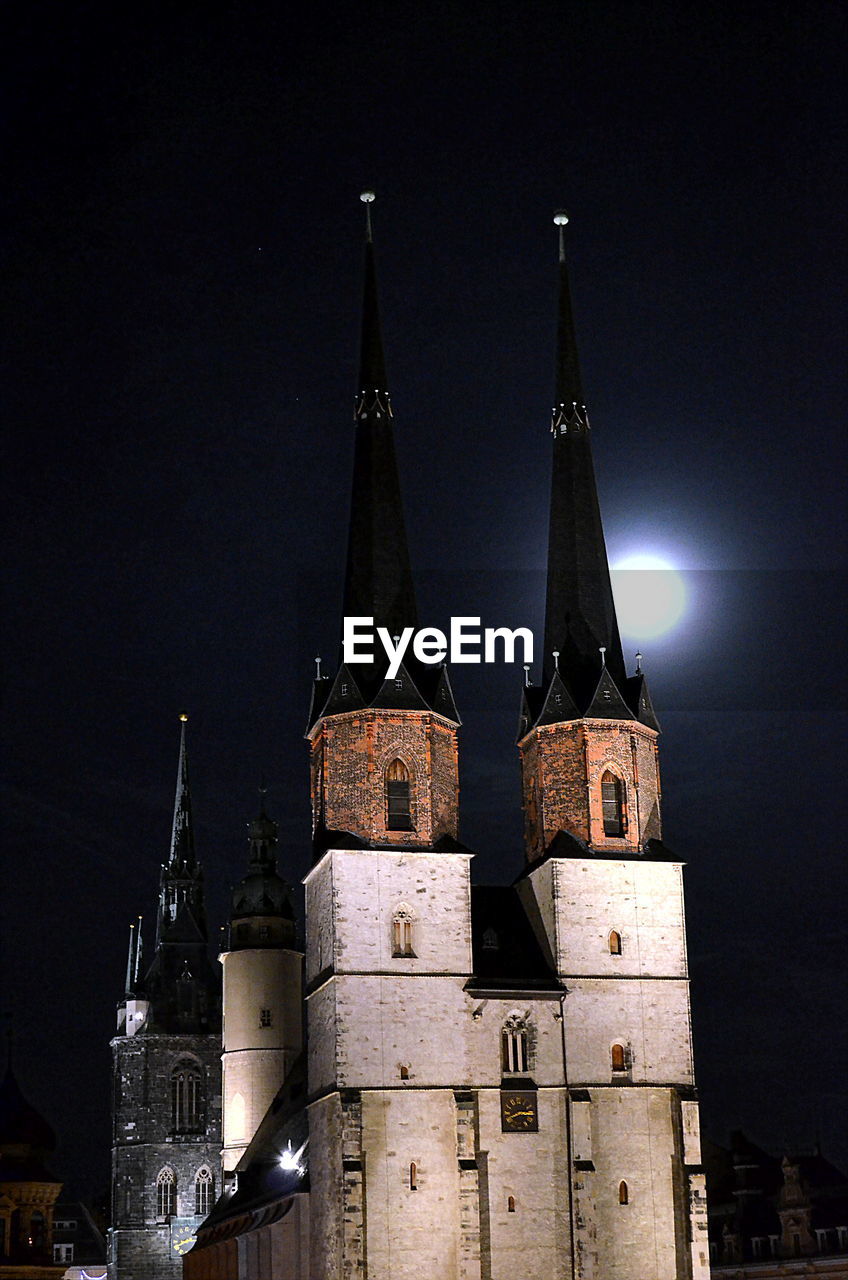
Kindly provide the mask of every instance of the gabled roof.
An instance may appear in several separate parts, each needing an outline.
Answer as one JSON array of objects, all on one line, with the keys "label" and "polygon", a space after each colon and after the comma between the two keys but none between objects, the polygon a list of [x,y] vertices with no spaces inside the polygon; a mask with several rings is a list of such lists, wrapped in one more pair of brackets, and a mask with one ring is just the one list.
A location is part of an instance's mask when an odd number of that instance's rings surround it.
[{"label": "gabled roof", "polygon": [[604,665],[593,696],[584,714],[586,718],[633,719],[633,714],[620,691],[608,668]]},{"label": "gabled roof", "polygon": [[530,991],[560,992],[564,990],[547,962],[516,890],[511,886],[471,886],[473,976],[466,985],[466,990],[483,992],[489,990],[525,992]]}]

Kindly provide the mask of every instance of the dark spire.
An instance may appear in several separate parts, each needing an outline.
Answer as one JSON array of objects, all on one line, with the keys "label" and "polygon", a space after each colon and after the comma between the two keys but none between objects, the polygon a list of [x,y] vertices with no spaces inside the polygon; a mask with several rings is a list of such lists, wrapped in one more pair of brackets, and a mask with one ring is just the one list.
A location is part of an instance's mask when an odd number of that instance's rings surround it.
[{"label": "dark spire", "polygon": [[130,923],[129,930],[129,938],[125,985],[125,991],[127,995],[131,995],[135,987],[136,957],[135,932],[135,925]]},{"label": "dark spire", "polygon": [[206,929],[202,869],[197,859],[195,851],[186,743],[186,724],[189,716],[182,712],[179,759],[169,860],[162,867],[160,882],[160,900],[156,936],[156,950],[167,939],[179,917],[190,917],[193,928],[205,943]]},{"label": "dark spire", "polygon": [[352,497],[344,601],[344,616],[369,616],[395,636],[406,626],[417,627],[417,616],[402,507],[378,308],[374,251],[369,210],[374,193],[362,194],[368,209],[359,386],[355,411],[356,433]]},{"label": "dark spire", "polygon": [[184,713],[180,714],[181,727],[181,737],[170,855],[170,864],[172,868],[181,867],[189,870],[196,866],[186,747],[186,724],[189,717]]},{"label": "dark spire", "polygon": [[549,683],[555,673],[554,650],[559,651],[558,671],[579,708],[584,711],[595,691],[601,671],[599,648],[606,649],[606,668],[619,688],[624,686],[625,671],[614,605],[591,451],[591,433],[582,391],[564,246],[565,213],[554,216],[559,230],[559,307],[556,382],[557,402],[552,415],[553,455],[544,654],[544,684]]}]

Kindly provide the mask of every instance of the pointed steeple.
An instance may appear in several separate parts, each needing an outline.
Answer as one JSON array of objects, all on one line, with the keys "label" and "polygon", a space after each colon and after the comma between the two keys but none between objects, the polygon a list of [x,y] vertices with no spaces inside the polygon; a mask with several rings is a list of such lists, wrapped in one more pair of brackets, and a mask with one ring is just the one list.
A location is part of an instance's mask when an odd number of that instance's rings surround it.
[{"label": "pointed steeple", "polygon": [[543,681],[547,686],[554,674],[553,650],[560,651],[559,671],[578,707],[585,708],[594,693],[600,675],[599,648],[606,648],[606,668],[620,689],[625,685],[625,670],[613,598],[593,465],[589,419],[583,401],[564,242],[565,213],[554,216],[559,232],[559,295],[556,388],[557,399],[552,418],[553,450]]},{"label": "pointed steeple", "polygon": [[378,310],[374,248],[371,232],[370,201],[366,244],[360,375],[355,414],[356,437],[344,604],[344,616],[372,616],[376,626],[386,626],[393,636],[407,626],[417,626],[416,607],[404,521]]},{"label": "pointed steeple", "polygon": [[181,737],[170,855],[170,868],[182,867],[188,871],[196,866],[186,746],[186,724],[189,717],[184,713],[180,714],[181,727]]},{"label": "pointed steeple", "polygon": [[183,918],[182,932],[187,928],[205,942],[206,930],[202,869],[197,859],[195,850],[186,743],[186,724],[189,717],[184,713],[180,714],[181,729],[179,758],[169,859],[162,867],[160,882],[160,898],[156,934],[156,950],[172,934],[178,918]]},{"label": "pointed steeple", "polygon": [[133,993],[135,986],[136,962],[136,948],[135,925],[130,923],[129,930],[129,938],[125,985],[125,992],[128,996]]}]

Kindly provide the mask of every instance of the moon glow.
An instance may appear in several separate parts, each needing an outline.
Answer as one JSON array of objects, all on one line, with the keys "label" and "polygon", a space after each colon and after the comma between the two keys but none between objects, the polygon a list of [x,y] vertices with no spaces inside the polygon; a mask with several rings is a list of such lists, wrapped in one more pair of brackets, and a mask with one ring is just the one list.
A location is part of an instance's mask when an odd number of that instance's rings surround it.
[{"label": "moon glow", "polygon": [[621,633],[638,640],[655,638],[673,629],[681,619],[686,609],[686,590],[682,575],[665,559],[652,553],[635,553],[620,559],[611,571],[612,586]]}]

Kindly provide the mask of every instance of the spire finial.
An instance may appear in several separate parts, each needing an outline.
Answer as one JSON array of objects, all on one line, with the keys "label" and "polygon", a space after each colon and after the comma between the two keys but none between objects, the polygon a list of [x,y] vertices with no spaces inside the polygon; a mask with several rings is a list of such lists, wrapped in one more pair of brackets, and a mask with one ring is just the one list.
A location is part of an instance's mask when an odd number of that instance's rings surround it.
[{"label": "spire finial", "polygon": [[564,228],[569,222],[568,215],[562,210],[558,210],[554,215],[554,223],[558,228],[559,250],[559,260],[562,264],[565,260]]},{"label": "spire finial", "polygon": [[599,646],[599,651],[601,658],[602,667],[606,667],[606,660],[605,656],[606,652],[606,646]]},{"label": "spire finial", "polygon": [[321,679],[321,669],[322,659],[320,655],[316,655],[314,660],[316,667],[316,680]]},{"label": "spire finial", "polygon": [[530,687],[530,666],[525,663],[524,668],[524,683],[525,687]]},{"label": "spire finial", "polygon": [[366,239],[368,243],[373,243],[373,238],[370,207],[376,197],[374,192],[370,190],[365,190],[360,195],[360,199],[366,206]]},{"label": "spire finial", "polygon": [[635,656],[636,662],[636,674],[638,675],[642,674],[642,669],[641,664],[643,656],[641,652],[637,652]]},{"label": "spire finial", "polygon": [[560,653],[559,649],[553,649],[552,654],[554,661],[554,667],[557,672],[558,670],[558,664]]}]

